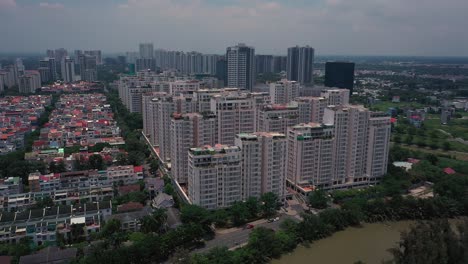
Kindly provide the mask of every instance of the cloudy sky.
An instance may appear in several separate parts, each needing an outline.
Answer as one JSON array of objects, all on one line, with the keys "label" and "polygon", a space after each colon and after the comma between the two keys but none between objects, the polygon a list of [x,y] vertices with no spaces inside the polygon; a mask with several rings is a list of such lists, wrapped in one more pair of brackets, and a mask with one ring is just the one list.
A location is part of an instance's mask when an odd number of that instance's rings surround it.
[{"label": "cloudy sky", "polygon": [[52,0],[48,2],[40,0],[0,0],[0,52],[42,52],[48,48],[87,49],[101,49],[105,52],[119,52],[137,50],[139,42],[153,42],[156,48],[189,51],[193,50],[208,53],[222,53],[227,46],[242,42],[255,47],[257,54],[285,54],[288,46],[309,44],[315,48],[317,54],[374,55],[411,55],[468,56],[468,0],[462,0],[187,0]]}]

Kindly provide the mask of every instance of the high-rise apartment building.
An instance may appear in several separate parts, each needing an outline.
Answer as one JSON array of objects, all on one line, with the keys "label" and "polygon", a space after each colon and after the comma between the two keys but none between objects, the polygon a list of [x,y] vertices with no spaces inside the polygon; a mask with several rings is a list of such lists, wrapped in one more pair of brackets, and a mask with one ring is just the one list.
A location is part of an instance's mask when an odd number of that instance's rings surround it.
[{"label": "high-rise apartment building", "polygon": [[211,111],[217,116],[218,138],[220,144],[225,144],[230,145],[234,144],[235,135],[242,133],[251,133],[255,131],[255,115],[256,111],[255,100],[251,95],[239,93],[225,93],[223,94],[214,95],[211,99]]},{"label": "high-rise apartment building", "polygon": [[97,69],[96,58],[97,57],[84,54],[79,57],[79,61],[81,78],[82,81],[92,82],[97,81]]},{"label": "high-rise apartment building", "polygon": [[333,167],[332,159],[333,155],[334,140],[334,135],[333,126],[316,123],[309,123],[305,124],[300,124],[289,128],[287,136],[287,165],[286,163],[287,178],[290,184],[300,192],[305,193],[315,187],[324,188],[332,185]]},{"label": "high-rise apartment building", "polygon": [[242,200],[241,175],[241,151],[239,147],[235,146],[217,145],[213,147],[207,147],[191,148],[188,153],[188,196],[192,203],[207,209],[212,209],[225,208],[234,204],[234,202]]},{"label": "high-rise apartment building", "polygon": [[287,140],[285,134],[270,132],[258,132],[254,133],[245,133],[237,135],[235,141],[235,145],[241,149],[241,161],[242,191],[242,199],[245,200],[250,197],[259,197],[263,194],[269,192],[275,193],[280,199],[284,198],[285,192],[285,187],[286,161],[285,157]]},{"label": "high-rise apartment building", "polygon": [[330,87],[342,88],[350,90],[350,94],[352,94],[354,85],[354,72],[355,64],[351,62],[326,62],[325,67],[325,83],[324,81],[325,86]]},{"label": "high-rise apartment building", "polygon": [[103,64],[102,59],[102,55],[101,50],[90,50],[88,51],[84,51],[84,54],[87,55],[95,57],[96,61],[97,66],[98,65],[102,65]]},{"label": "high-rise apartment building", "polygon": [[135,63],[135,72],[146,71],[154,71],[156,70],[156,66],[155,61],[153,58],[136,58]]},{"label": "high-rise apartment building", "polygon": [[327,90],[323,90],[321,93],[321,97],[325,98],[328,102],[327,101],[328,105],[345,105],[349,104],[350,92],[349,90],[345,89],[331,89]]},{"label": "high-rise apartment building", "polygon": [[274,104],[287,104],[294,100],[295,98],[299,96],[299,92],[300,86],[298,82],[294,81],[289,81],[284,79],[279,81],[270,83],[270,87],[269,91],[270,91],[271,102]]},{"label": "high-rise apartment building", "polygon": [[64,57],[61,63],[61,75],[63,80],[67,83],[71,83],[75,81],[75,64],[73,59],[68,57]]},{"label": "high-rise apartment building", "polygon": [[323,122],[334,127],[335,142],[333,158],[334,169],[333,174],[333,184],[335,188],[367,185],[370,183],[374,183],[386,173],[387,166],[390,134],[390,117],[385,114],[381,113],[372,112],[360,105],[344,105],[340,106],[329,106],[325,109]]},{"label": "high-rise apartment building", "polygon": [[244,44],[239,44],[236,46],[228,47],[226,52],[227,68],[227,87],[231,87],[249,90],[252,91],[254,86],[256,76],[255,75],[255,50],[253,47],[249,47]]},{"label": "high-rise apartment building", "polygon": [[170,94],[175,95],[185,94],[192,93],[199,90],[200,88],[200,82],[197,80],[176,80],[178,81],[170,82],[169,86]]},{"label": "high-rise apartment building", "polygon": [[142,58],[152,59],[154,56],[154,50],[153,43],[143,43],[139,44],[139,57]]},{"label": "high-rise apartment building", "polygon": [[288,48],[287,67],[287,79],[299,82],[301,84],[313,85],[313,72],[314,50],[312,47],[308,46],[302,47],[297,46],[295,47]]},{"label": "high-rise apartment building", "polygon": [[143,120],[143,131],[148,137],[152,145],[155,146],[159,145],[159,133],[158,135],[159,127],[158,129],[159,121],[158,123],[159,114],[157,111],[157,97],[164,97],[169,95],[163,92],[150,92],[142,95],[142,102],[143,114],[142,112]]},{"label": "high-rise apartment building", "polygon": [[215,145],[217,141],[216,117],[212,114],[206,113],[202,114],[196,113],[190,113],[184,114],[174,113],[172,116],[170,131],[171,153],[171,174],[177,182],[183,184],[187,183],[188,177],[188,152],[190,148],[199,147],[207,145]]},{"label": "high-rise apartment building", "polygon": [[29,70],[31,71],[25,71],[23,75],[19,77],[19,92],[22,93],[35,93],[37,88],[41,88],[41,84],[40,73],[37,71]]},{"label": "high-rise apartment building", "polygon": [[163,97],[156,98],[151,102],[156,104],[156,118],[155,122],[159,122],[156,126],[158,131],[156,133],[158,137],[159,152],[160,156],[163,161],[169,161],[171,157],[171,137],[170,132],[172,117],[173,113],[186,113],[195,112],[196,105],[194,101],[191,97],[177,96],[167,96]]},{"label": "high-rise apartment building", "polygon": [[[40,62],[40,67],[47,68],[48,68],[49,71],[47,81],[54,81],[58,80],[58,75],[57,71],[55,58],[51,57],[49,57],[42,60]],[[45,80],[44,81],[45,83]]]},{"label": "high-rise apartment building", "polygon": [[261,131],[276,132],[286,134],[288,127],[293,126],[299,124],[299,113],[297,105],[290,105],[284,104],[282,105],[269,105],[261,107],[257,110],[256,127],[256,131]]},{"label": "high-rise apartment building", "polygon": [[297,105],[299,113],[299,123],[322,123],[324,111],[328,104],[328,99],[321,97],[299,97],[294,100]]},{"label": "high-rise apartment building", "polygon": [[58,48],[60,49],[55,49],[54,55],[55,61],[56,63],[60,63],[62,60],[64,58],[69,55],[67,50],[63,48]]}]

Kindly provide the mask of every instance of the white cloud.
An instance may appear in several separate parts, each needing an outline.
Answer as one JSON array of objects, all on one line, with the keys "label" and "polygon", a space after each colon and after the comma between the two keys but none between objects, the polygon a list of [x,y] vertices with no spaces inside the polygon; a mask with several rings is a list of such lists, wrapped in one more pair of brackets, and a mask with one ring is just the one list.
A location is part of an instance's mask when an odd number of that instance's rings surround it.
[{"label": "white cloud", "polygon": [[38,5],[43,8],[54,9],[63,9],[64,7],[64,5],[60,3],[54,3],[42,2]]},{"label": "white cloud", "polygon": [[0,8],[9,8],[16,7],[16,1],[14,0],[0,0]]}]

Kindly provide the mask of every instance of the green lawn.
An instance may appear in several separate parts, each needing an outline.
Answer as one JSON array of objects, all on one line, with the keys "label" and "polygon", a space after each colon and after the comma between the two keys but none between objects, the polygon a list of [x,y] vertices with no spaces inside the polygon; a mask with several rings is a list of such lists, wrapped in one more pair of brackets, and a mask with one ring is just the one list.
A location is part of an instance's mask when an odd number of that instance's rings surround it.
[{"label": "green lawn", "polygon": [[[444,125],[440,124],[440,117],[437,115],[429,115],[427,119],[424,122],[424,126],[429,129],[441,129],[452,134],[455,138],[459,137],[465,140],[468,140],[468,120],[466,119],[452,119],[449,123],[448,125]],[[458,143],[456,144],[460,144],[462,143]]]},{"label": "green lawn", "polygon": [[375,110],[387,112],[390,107],[401,108],[399,109],[406,107],[421,108],[425,106],[421,104],[416,102],[406,102],[394,103],[390,101],[383,101],[371,106],[371,109],[375,109]]}]

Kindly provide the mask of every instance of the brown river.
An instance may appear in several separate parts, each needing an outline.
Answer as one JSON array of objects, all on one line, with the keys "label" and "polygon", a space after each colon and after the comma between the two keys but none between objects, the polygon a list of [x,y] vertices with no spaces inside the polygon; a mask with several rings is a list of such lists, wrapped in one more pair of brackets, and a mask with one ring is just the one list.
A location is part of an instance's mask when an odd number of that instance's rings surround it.
[{"label": "brown river", "polygon": [[392,259],[391,254],[386,250],[395,246],[400,239],[400,232],[408,229],[413,222],[409,221],[401,221],[399,222],[378,223],[372,224],[365,224],[359,228],[352,227],[336,233],[330,237],[312,243],[309,247],[299,246],[292,253],[282,256],[280,259],[271,261],[274,264],[308,264],[312,263],[325,264],[351,264],[360,260],[368,264],[379,263],[383,260],[387,260]]}]

